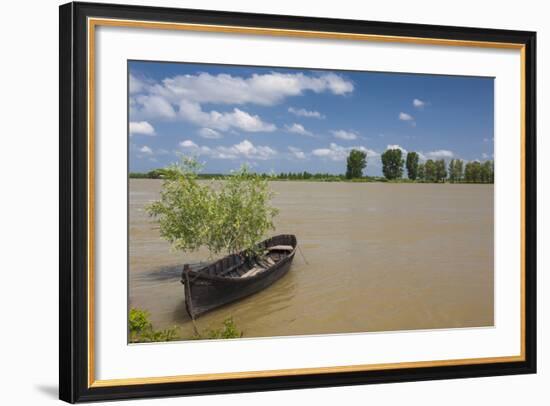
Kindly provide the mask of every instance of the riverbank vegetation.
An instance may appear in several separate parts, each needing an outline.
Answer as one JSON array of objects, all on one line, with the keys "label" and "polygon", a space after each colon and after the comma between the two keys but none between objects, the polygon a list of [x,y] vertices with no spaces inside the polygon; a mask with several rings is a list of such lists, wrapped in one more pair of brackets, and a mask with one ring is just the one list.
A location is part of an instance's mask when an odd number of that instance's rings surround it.
[{"label": "riverbank vegetation", "polygon": [[155,329],[150,320],[150,316],[148,312],[144,310],[136,308],[131,308],[129,315],[129,339],[130,343],[141,343],[162,342],[182,340],[228,339],[235,338],[241,338],[244,334],[238,328],[232,317],[226,319],[222,322],[222,326],[216,329],[208,329],[203,332],[196,331],[192,337],[182,337],[177,326],[164,329]]},{"label": "riverbank vegetation", "polygon": [[129,341],[132,343],[159,342],[173,341],[179,339],[178,327],[174,327],[160,330],[154,329],[152,324],[149,319],[150,316],[148,312],[137,308],[131,308],[129,315]]}]

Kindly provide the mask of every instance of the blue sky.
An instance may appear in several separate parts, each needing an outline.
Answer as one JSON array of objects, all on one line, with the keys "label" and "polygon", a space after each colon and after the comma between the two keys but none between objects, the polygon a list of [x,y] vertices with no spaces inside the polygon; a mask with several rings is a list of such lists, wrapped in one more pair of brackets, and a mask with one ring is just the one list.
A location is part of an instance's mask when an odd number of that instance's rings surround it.
[{"label": "blue sky", "polygon": [[165,166],[178,160],[180,155],[196,156],[204,164],[204,173],[228,173],[245,163],[258,172],[282,172],[297,171],[345,173],[345,157],[353,147],[367,152],[367,175],[381,175],[380,154],[388,148],[400,148],[404,151],[417,151],[423,159],[445,159],[484,160],[493,158],[493,140],[494,80],[489,78],[346,71],[339,71],[178,63],[129,61],[129,149],[130,171],[141,172]]}]

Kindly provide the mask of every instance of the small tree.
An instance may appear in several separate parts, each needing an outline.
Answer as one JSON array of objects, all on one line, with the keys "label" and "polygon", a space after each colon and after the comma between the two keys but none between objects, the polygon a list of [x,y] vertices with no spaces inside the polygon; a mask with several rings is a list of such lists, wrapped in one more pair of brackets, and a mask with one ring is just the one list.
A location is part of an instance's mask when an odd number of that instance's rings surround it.
[{"label": "small tree", "polygon": [[438,182],[444,182],[447,176],[447,173],[445,161],[442,159],[435,161],[435,181]]},{"label": "small tree", "polygon": [[460,182],[463,178],[463,161],[459,159],[452,159],[449,164],[449,169],[448,167],[449,175],[449,180],[454,183],[456,182]]},{"label": "small tree", "polygon": [[222,253],[236,253],[242,251],[253,252],[256,246],[264,237],[267,231],[274,228],[273,218],[279,211],[269,204],[272,194],[269,190],[267,180],[258,175],[249,172],[248,168],[244,166],[219,184],[198,182],[197,174],[201,167],[194,159],[184,158],[180,164],[170,166],[165,171],[160,200],[153,203],[146,207],[147,212],[159,222],[161,237],[170,242],[175,250],[194,251],[204,246],[210,251],[211,255]]},{"label": "small tree", "polygon": [[475,183],[480,183],[481,181],[481,163],[478,161],[471,161],[473,162],[468,162],[465,166],[464,177],[466,182]]},{"label": "small tree", "polygon": [[422,182],[425,181],[425,166],[423,163],[419,163],[418,165],[417,174],[417,180],[422,181]]},{"label": "small tree", "polygon": [[403,167],[404,161],[402,157],[402,151],[399,149],[388,149],[381,156],[383,168],[382,169],[385,177],[390,180],[394,179],[401,178],[403,173]]},{"label": "small tree", "polygon": [[493,161],[486,161],[481,165],[480,172],[480,178],[481,182],[488,183],[493,183],[494,181],[494,176]]},{"label": "small tree", "polygon": [[357,178],[361,178],[363,175],[362,171],[366,168],[367,162],[367,157],[365,152],[356,149],[352,149],[349,154],[347,158],[347,162],[346,177],[348,179]]},{"label": "small tree", "polygon": [[424,168],[424,177],[427,182],[435,182],[436,180],[436,171],[435,162],[430,159],[426,161]]},{"label": "small tree", "polygon": [[409,179],[412,180],[416,180],[418,176],[419,156],[416,152],[409,152],[407,155],[406,162],[407,174]]}]

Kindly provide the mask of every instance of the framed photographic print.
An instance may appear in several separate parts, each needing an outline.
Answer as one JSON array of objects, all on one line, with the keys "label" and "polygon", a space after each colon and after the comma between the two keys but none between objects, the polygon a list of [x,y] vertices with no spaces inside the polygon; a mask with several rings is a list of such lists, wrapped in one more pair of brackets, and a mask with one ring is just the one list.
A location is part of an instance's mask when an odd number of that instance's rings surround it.
[{"label": "framed photographic print", "polygon": [[536,372],[536,266],[535,33],[531,32],[69,2],[60,7],[60,396],[68,402],[298,388],[528,373]]}]

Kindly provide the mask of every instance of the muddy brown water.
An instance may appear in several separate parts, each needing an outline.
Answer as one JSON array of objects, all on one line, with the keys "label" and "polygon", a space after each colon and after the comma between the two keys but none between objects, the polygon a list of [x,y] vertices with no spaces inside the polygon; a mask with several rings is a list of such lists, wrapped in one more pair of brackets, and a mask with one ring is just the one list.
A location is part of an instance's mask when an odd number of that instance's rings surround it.
[{"label": "muddy brown water", "polygon": [[[297,253],[289,273],[270,287],[252,296],[202,316],[196,321],[200,330],[220,328],[224,319],[232,317],[245,337],[277,336],[487,326],[493,325],[493,185],[485,185],[282,182],[271,182],[270,186],[276,194],[272,203],[280,210],[274,234],[294,233],[308,263]],[[193,336],[193,326],[185,310],[183,285],[179,284],[182,265],[207,260],[208,254],[202,251],[189,254],[171,251],[168,243],[160,239],[158,228],[145,213],[144,205],[159,198],[161,181],[132,179],[130,183],[129,224],[129,306],[148,310],[155,328],[178,326],[182,337]]]}]

